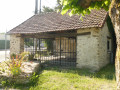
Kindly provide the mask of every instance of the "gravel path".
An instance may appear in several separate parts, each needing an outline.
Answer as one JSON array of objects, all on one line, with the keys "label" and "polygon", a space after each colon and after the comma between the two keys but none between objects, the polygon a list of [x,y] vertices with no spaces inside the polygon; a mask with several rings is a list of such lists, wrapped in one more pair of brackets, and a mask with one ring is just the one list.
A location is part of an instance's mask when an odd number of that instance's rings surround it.
[{"label": "gravel path", "polygon": [[[6,61],[5,60],[5,50],[1,50],[3,51],[0,51],[0,62]],[[9,55],[10,51],[8,49],[6,52],[6,57],[9,57]],[[6,59],[7,59],[8,58],[6,58]]]}]

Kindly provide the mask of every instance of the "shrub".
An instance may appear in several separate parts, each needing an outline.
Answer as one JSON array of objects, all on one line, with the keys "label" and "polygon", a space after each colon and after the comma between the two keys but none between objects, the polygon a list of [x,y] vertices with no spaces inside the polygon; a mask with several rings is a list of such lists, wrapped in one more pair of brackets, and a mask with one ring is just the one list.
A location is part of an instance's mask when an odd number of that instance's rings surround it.
[{"label": "shrub", "polygon": [[34,54],[32,53],[28,55],[28,60],[33,60],[34,58]]},{"label": "shrub", "polygon": [[7,84],[7,82],[5,81],[3,81],[1,82],[2,86],[6,86]]},{"label": "shrub", "polygon": [[27,58],[27,56],[28,52],[24,52],[22,53],[17,55],[16,53],[16,56],[11,57],[10,61],[8,62],[9,63],[5,62],[8,66],[10,71],[13,76],[19,75],[21,73],[21,69],[20,68],[22,64],[22,62],[26,60]]},{"label": "shrub", "polygon": [[10,55],[10,58],[13,58],[13,56],[15,60],[16,56],[16,53],[15,55],[14,53]]},{"label": "shrub", "polygon": [[4,68],[3,70],[2,68],[2,72],[5,72]]},{"label": "shrub", "polygon": [[35,84],[38,79],[39,75],[38,75],[34,72],[30,79],[30,83],[33,84]]}]

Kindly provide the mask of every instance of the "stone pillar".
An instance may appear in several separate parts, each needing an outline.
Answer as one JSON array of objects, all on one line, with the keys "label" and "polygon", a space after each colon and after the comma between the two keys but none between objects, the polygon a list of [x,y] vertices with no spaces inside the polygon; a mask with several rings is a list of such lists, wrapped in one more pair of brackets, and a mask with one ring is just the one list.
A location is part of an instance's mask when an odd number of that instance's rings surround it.
[{"label": "stone pillar", "polygon": [[19,35],[20,36],[14,35],[10,35],[10,54],[14,54],[12,53],[17,54],[24,52],[24,38],[23,38]]}]

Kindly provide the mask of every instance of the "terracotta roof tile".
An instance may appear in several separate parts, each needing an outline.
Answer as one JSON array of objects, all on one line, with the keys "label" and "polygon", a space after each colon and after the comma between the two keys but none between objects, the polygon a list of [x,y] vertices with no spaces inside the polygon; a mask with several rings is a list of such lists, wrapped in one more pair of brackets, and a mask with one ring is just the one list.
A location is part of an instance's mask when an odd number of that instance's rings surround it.
[{"label": "terracotta roof tile", "polygon": [[85,15],[85,17],[83,17],[83,22],[81,19],[80,21],[80,16],[76,15],[72,16],[71,17],[66,14],[64,15],[62,15],[59,13],[54,12],[42,14],[36,15],[33,16],[21,24],[14,28],[7,33],[11,34],[20,33],[20,34],[29,33],[35,33],[48,32],[55,31],[70,30],[78,29],[83,28],[99,27],[102,27],[105,21],[108,14],[105,10],[101,10],[97,11],[98,10],[93,10],[90,15]]}]

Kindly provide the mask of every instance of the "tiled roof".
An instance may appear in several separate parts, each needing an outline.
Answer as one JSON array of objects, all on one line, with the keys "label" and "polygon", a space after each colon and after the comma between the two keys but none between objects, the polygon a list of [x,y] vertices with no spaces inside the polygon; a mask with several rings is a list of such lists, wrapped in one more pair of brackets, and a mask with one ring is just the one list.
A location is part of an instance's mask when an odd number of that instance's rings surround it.
[{"label": "tiled roof", "polygon": [[76,15],[70,17],[68,14],[62,15],[59,13],[54,12],[41,14],[32,16],[32,17],[27,20],[21,24],[14,28],[7,33],[11,34],[20,33],[20,34],[31,33],[37,33],[46,32],[57,31],[70,30],[74,30],[82,28],[88,28],[97,27],[101,27],[103,26],[105,21],[108,14],[105,10],[101,10],[97,11],[98,10],[93,10],[90,15],[85,15],[85,17],[83,17],[83,22],[81,19],[80,21],[80,16]]}]

